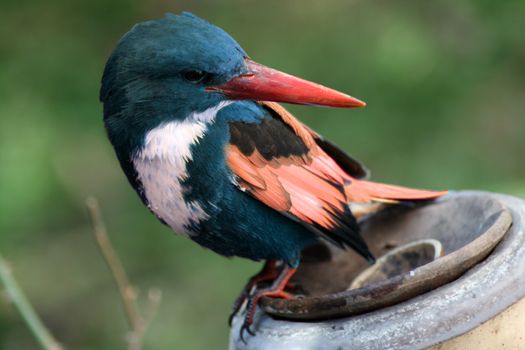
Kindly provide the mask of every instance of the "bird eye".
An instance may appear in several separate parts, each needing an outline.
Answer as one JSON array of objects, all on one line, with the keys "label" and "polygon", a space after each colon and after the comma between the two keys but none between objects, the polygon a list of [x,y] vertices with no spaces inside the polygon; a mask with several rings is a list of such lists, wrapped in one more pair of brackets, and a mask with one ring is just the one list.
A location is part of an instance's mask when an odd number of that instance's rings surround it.
[{"label": "bird eye", "polygon": [[190,82],[194,83],[198,83],[203,81],[207,78],[208,74],[209,73],[199,70],[188,70],[183,73],[183,75],[184,79]]}]

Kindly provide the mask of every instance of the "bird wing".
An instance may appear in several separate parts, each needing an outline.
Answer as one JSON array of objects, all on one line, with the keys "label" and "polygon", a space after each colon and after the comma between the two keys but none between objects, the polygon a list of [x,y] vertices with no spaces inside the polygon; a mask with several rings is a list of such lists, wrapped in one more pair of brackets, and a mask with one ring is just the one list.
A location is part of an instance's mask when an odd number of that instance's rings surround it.
[{"label": "bird wing", "polygon": [[349,207],[350,203],[389,202],[403,200],[431,199],[447,193],[411,189],[365,181],[366,169],[359,163],[334,145],[325,140],[298,120],[279,104],[270,102],[261,102],[262,107],[266,109],[267,113],[260,123],[230,122],[230,142],[226,150],[228,164],[235,175],[239,188],[274,209],[300,222],[310,229],[340,246],[350,246],[366,258],[373,259],[364,241],[359,234],[359,229]]},{"label": "bird wing", "polygon": [[[351,178],[322,148],[326,142],[301,123],[282,107],[275,103],[263,102],[262,106],[268,111],[261,123],[230,122],[230,142],[226,151],[228,165],[236,176],[238,185],[241,189],[272,208],[300,222],[310,229],[340,246],[349,245],[369,259],[371,256],[365,243],[358,233],[358,226],[348,207],[344,184]],[[357,177],[363,177],[366,173],[359,163],[348,157],[343,162],[348,170]],[[337,154],[345,154],[334,146],[326,143],[329,150]]]}]

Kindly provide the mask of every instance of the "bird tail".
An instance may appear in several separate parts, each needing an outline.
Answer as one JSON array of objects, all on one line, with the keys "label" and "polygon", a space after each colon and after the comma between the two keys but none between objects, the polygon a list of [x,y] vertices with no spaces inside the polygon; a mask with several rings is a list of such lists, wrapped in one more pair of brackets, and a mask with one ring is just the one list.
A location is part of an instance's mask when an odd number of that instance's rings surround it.
[{"label": "bird tail", "polygon": [[434,191],[413,189],[397,186],[378,183],[362,180],[352,179],[351,183],[345,186],[345,192],[349,202],[356,203],[368,203],[373,201],[387,203],[396,203],[402,201],[414,201],[435,199],[448,193],[448,191]]}]

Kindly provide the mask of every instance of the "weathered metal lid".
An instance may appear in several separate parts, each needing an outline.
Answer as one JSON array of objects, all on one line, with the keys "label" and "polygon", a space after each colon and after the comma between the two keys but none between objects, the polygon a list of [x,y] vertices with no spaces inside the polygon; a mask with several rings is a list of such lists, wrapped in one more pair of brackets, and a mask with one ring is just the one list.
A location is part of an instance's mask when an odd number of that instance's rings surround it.
[{"label": "weathered metal lid", "polygon": [[238,341],[238,332],[243,315],[239,315],[233,322],[230,347],[251,349],[308,348],[322,349],[341,348],[393,349],[422,348],[466,332],[502,311],[525,295],[525,239],[523,229],[525,205],[522,200],[507,196],[477,192],[458,192],[446,196],[430,204],[411,208],[392,207],[362,222],[363,234],[375,255],[380,257],[378,267],[370,267],[353,252],[320,248],[306,257],[296,277],[307,295],[303,298],[294,300],[264,299],[261,304],[267,314],[260,312],[255,325],[257,336],[248,338],[247,344]]},{"label": "weathered metal lid", "polygon": [[[501,239],[511,224],[512,219],[510,214],[500,201],[486,196],[448,196],[439,201],[418,207],[392,206],[369,218],[362,225],[362,234],[375,256],[382,257],[375,266],[367,269],[368,265],[354,252],[332,248],[330,258],[323,262],[307,262],[312,258],[306,257],[297,274],[294,281],[303,287],[307,297],[289,300],[266,298],[261,303],[266,313],[285,318],[309,320],[347,316],[370,311],[403,301],[436,288],[457,278],[477,263],[485,258]],[[423,259],[430,245],[435,248],[438,244],[441,257],[431,261]],[[375,271],[376,280],[360,286],[364,273],[370,278],[370,271]],[[404,264],[408,269],[403,270],[399,264]],[[388,254],[395,247],[394,254]],[[376,279],[379,274],[384,279]],[[348,289],[352,285],[359,288]],[[318,254],[317,250],[309,255]],[[426,244],[420,240],[427,239]]]}]

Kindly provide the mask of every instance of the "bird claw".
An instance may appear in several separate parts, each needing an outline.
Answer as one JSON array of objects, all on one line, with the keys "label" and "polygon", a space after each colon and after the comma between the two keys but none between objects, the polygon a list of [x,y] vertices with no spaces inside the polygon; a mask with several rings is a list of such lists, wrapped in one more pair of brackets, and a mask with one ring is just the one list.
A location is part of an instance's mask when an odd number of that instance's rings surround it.
[{"label": "bird claw", "polygon": [[249,293],[247,292],[245,287],[243,291],[235,301],[232,307],[232,310],[228,318],[228,323],[230,327],[231,327],[233,320],[235,316],[239,311],[245,300],[249,297]]},{"label": "bird claw", "polygon": [[268,282],[273,280],[278,277],[277,262],[274,260],[268,260],[265,264],[260,272],[255,275],[251,277],[249,281],[244,288],[241,293],[234,302],[232,307],[232,311],[228,318],[228,323],[231,328],[233,319],[238,312],[241,308],[244,302],[248,299],[253,288],[257,288],[260,283]]},{"label": "bird claw", "polygon": [[288,299],[294,298],[294,296],[288,292],[284,291],[291,277],[295,273],[295,269],[293,269],[286,267],[278,278],[274,282],[271,286],[260,290],[255,289],[254,292],[246,296],[247,301],[246,312],[243,323],[240,329],[240,338],[242,342],[246,344],[244,336],[245,331],[254,337],[256,333],[250,327],[252,326],[257,309],[258,303],[262,297],[268,297]]},{"label": "bird claw", "polygon": [[251,335],[255,337],[255,333],[250,327],[252,326],[258,302],[260,298],[260,292],[255,291],[254,295],[247,295],[248,301],[246,308],[246,312],[243,323],[240,329],[240,339],[246,344],[244,337],[244,333],[245,331]]},{"label": "bird claw", "polygon": [[255,336],[255,332],[249,327],[252,325],[245,322],[244,322],[240,329],[240,338],[242,342],[246,345],[247,345],[247,342],[244,337],[244,332],[246,332],[252,336]]}]

